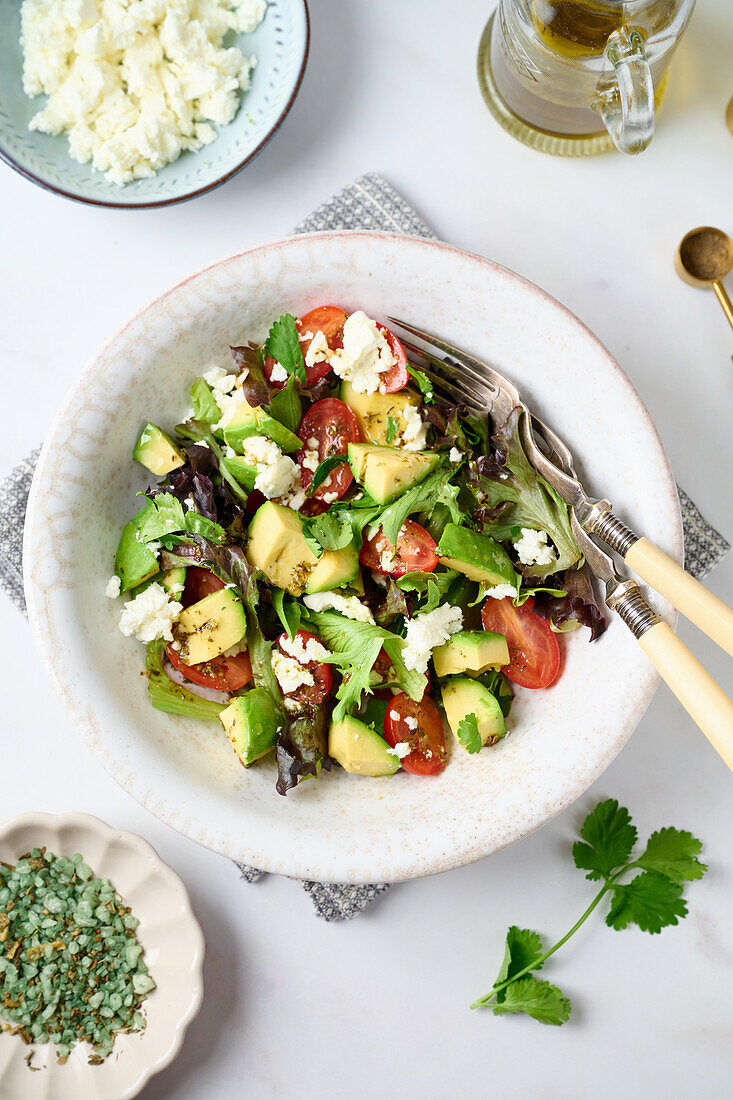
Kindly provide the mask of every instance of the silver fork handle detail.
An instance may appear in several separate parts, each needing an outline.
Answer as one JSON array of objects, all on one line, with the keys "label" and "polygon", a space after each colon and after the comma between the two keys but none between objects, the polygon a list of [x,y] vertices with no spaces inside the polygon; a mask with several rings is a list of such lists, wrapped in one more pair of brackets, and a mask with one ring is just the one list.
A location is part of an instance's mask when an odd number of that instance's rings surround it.
[{"label": "silver fork handle detail", "polygon": [[576,510],[583,529],[596,535],[621,556],[630,568],[688,619],[733,657],[733,610],[646,538],[638,536],[614,514],[608,501],[589,501]]}]

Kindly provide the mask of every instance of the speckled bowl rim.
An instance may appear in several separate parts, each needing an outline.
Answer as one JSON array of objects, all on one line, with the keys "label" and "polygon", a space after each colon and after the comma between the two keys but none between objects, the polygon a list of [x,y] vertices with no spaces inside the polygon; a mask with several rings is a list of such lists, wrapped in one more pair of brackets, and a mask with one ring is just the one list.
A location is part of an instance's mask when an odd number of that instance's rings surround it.
[{"label": "speckled bowl rim", "polygon": [[218,188],[230,180],[251,163],[269,142],[279,129],[290,111],[300,90],[308,60],[310,44],[310,19],[307,0],[300,0],[303,7],[305,22],[305,34],[302,60],[293,89],[279,116],[257,146],[244,159],[223,175],[202,187],[171,198],[151,201],[126,203],[92,198],[68,191],[56,186],[27,168],[12,156],[0,144],[0,160],[6,164],[24,178],[50,193],[68,200],[95,207],[125,210],[139,210],[171,206],[191,200]]},{"label": "speckled bowl rim", "polygon": [[[161,857],[154,847],[145,839],[127,830],[117,829],[98,817],[87,813],[75,812],[54,814],[43,812],[24,812],[0,823],[0,838],[5,840],[15,832],[27,829],[38,830],[40,845],[54,851],[54,839],[65,829],[73,828],[89,831],[110,842],[114,839],[122,843],[144,862],[152,862],[157,877],[165,879],[172,893],[175,893],[183,909],[181,919],[187,923],[196,943],[195,950],[188,967],[192,976],[192,995],[189,1003],[176,1022],[168,1048],[165,1052],[142,1067],[136,1080],[115,1094],[117,1100],[130,1100],[139,1094],[152,1078],[170,1065],[178,1057],[189,1027],[198,1014],[203,1002],[203,967],[205,952],[205,942],[202,930],[192,908],[189,894],[183,880]],[[114,886],[118,888],[113,872],[107,872]],[[51,1084],[51,1089],[44,1094],[52,1100],[53,1088]],[[34,1045],[22,1047],[24,1051],[32,1050]],[[120,888],[121,894],[126,901],[124,889]]]},{"label": "speckled bowl rim", "polygon": [[[325,231],[278,238],[226,256],[193,273],[154,298],[124,323],[94,356],[68,394],[48,431],[47,440],[51,439],[76,399],[76,393],[95,372],[97,362],[149,308],[178,292],[191,281],[220,266],[260,252],[310,240],[331,240],[404,242],[469,258],[519,285],[562,314],[568,324],[576,327],[594,344],[608,371],[615,375],[637,407],[658,450],[665,477],[659,485],[659,495],[665,495],[676,522],[669,534],[668,553],[681,564],[684,556],[682,520],[676,484],[659,432],[637,389],[607,349],[587,325],[551,295],[512,270],[477,253],[427,238],[368,231]],[[615,742],[581,778],[531,819],[506,828],[500,841],[492,845],[477,837],[457,851],[424,859],[418,867],[411,863],[399,865],[376,878],[367,873],[351,874],[347,880],[333,865],[315,867],[302,856],[289,857],[287,869],[272,855],[258,854],[257,868],[298,878],[332,882],[399,882],[447,871],[478,861],[530,835],[575,802],[610,765],[631,736],[646,711],[659,684],[659,675],[650,664],[636,708],[621,725]],[[49,646],[40,604],[27,568],[30,524],[26,523],[24,541],[25,583],[29,617],[37,647],[65,712],[93,753],[103,755],[88,734],[85,723],[56,668],[54,649]],[[234,851],[225,843],[219,843],[208,833],[202,835],[183,829],[160,802],[151,810],[142,782],[135,785],[125,782],[112,760],[103,764],[111,776],[140,803],[173,828],[206,847],[241,862],[246,860],[241,849]],[[42,483],[39,473],[48,457],[47,442],[43,445],[29,496],[28,515],[35,510]],[[677,616],[675,611],[665,617],[674,626]]]}]

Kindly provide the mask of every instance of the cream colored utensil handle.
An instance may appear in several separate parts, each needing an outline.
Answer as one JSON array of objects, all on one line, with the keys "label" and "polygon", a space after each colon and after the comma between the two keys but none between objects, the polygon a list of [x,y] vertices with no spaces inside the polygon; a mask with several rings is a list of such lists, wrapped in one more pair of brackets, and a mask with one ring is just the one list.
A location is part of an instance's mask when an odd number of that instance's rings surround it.
[{"label": "cream colored utensil handle", "polygon": [[626,564],[639,576],[729,654],[733,657],[733,610],[701,584],[646,538],[641,538],[631,546],[625,557]]},{"label": "cream colored utensil handle", "polygon": [[727,765],[733,771],[733,704],[711,677],[673,632],[667,624],[660,622],[645,632],[639,640],[641,648],[680,702]]}]

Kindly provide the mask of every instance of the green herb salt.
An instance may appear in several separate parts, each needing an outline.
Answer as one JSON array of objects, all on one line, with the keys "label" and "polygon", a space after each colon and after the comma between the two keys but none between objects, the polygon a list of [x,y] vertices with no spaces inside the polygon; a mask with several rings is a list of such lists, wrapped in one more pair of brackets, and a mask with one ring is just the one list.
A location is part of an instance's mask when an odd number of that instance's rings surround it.
[{"label": "green herb salt", "polygon": [[137,920],[125,906],[108,879],[98,878],[77,853],[70,859],[35,848],[11,866],[0,861],[0,1008],[1,1030],[17,1034],[27,1043],[54,1042],[61,1062],[78,1042],[87,1041],[97,1053],[89,1060],[98,1063],[111,1052],[117,1033],[143,1030],[146,1021],[140,1011],[141,1002],[156,987],[143,960],[143,949],[136,937]]}]

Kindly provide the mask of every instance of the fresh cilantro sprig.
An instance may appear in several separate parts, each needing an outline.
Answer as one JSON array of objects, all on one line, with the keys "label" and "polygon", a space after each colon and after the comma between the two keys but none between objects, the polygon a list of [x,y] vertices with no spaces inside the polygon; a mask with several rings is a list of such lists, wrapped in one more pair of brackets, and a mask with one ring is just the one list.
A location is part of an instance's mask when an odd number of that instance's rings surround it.
[{"label": "fresh cilantro sprig", "polygon": [[411,379],[428,403],[434,403],[434,399],[433,384],[425,373],[411,365],[408,365],[408,371]]},{"label": "fresh cilantro sprig", "polygon": [[[580,831],[581,839],[573,845],[572,853],[576,867],[586,872],[586,879],[604,883],[586,910],[566,934],[550,948],[545,949],[538,932],[513,926],[508,929],[504,960],[491,990],[472,1004],[471,1008],[490,1007],[496,1015],[523,1013],[541,1022],[558,1026],[566,1022],[571,1012],[571,1004],[558,987],[534,975],[554,953],[568,941],[606,897],[610,896],[610,906],[605,919],[609,927],[620,931],[633,923],[644,932],[657,933],[664,927],[675,925],[688,914],[683,894],[684,884],[702,877],[708,867],[698,859],[702,843],[689,832],[668,827],[652,833],[643,852],[634,859],[632,853],[638,835],[627,809],[610,799],[599,803],[588,815]],[[640,871],[630,881],[623,883],[618,880],[632,870]]]},{"label": "fresh cilantro sprig", "polygon": [[483,744],[479,730],[476,715],[473,713],[468,713],[460,720],[457,733],[458,741],[465,750],[472,754],[479,752],[483,746]]},{"label": "fresh cilantro sprig", "polygon": [[305,366],[295,319],[291,314],[284,314],[272,324],[264,346],[265,352],[276,360],[290,376],[295,376],[304,386],[306,381]]}]

